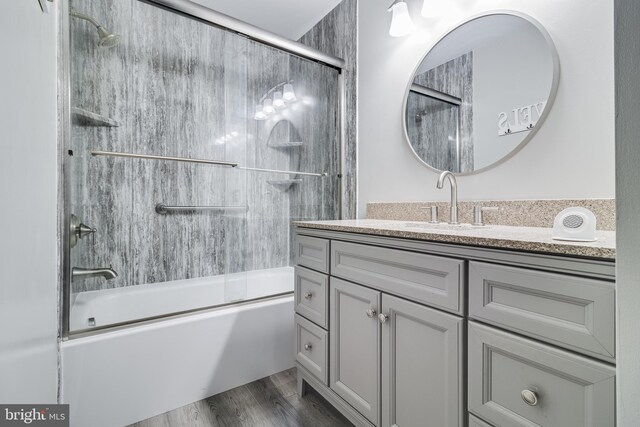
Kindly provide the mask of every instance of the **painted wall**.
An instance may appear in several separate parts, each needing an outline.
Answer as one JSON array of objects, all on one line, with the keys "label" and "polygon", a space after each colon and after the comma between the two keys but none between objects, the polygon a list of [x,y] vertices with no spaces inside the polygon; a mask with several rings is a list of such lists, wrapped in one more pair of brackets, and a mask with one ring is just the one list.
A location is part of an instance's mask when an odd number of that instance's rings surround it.
[{"label": "painted wall", "polygon": [[615,0],[616,28],[616,143],[617,193],[617,341],[617,404],[618,427],[636,427],[640,418],[640,406],[638,402],[640,395],[640,360],[637,356],[640,352],[640,335],[637,328],[640,323],[640,266],[638,262],[640,243],[640,228],[638,222],[640,207],[640,167],[640,123],[637,118],[640,107],[640,86],[638,82],[638,69],[640,69],[640,41],[638,37],[638,28],[640,24],[640,3],[623,0]]},{"label": "painted wall", "polygon": [[0,212],[0,330],[0,403],[54,403],[57,399],[57,213],[57,182],[56,47],[57,34],[55,11],[43,15],[37,0],[4,2],[0,19],[1,36],[0,43],[3,65],[0,69],[0,145],[2,152],[0,159],[0,198],[2,205]]},{"label": "painted wall", "polygon": [[401,107],[407,84],[413,71],[423,55],[441,36],[459,23],[475,15],[493,10],[516,9],[533,17],[542,23],[551,35],[558,50],[562,69],[558,94],[550,116],[533,140],[514,157],[504,164],[484,173],[459,179],[459,197],[463,199],[582,198],[614,198],[614,161],[613,4],[607,1],[589,2],[570,0],[559,2],[552,0],[483,0],[450,0],[450,13],[439,19],[420,18],[421,1],[412,0],[408,4],[419,30],[405,38],[393,38],[387,35],[391,17],[384,6],[376,2],[360,2],[358,18],[359,24],[359,177],[358,196],[359,216],[364,217],[368,201],[388,201],[447,200],[450,192],[436,190],[437,173],[428,170],[414,158],[403,136]]}]

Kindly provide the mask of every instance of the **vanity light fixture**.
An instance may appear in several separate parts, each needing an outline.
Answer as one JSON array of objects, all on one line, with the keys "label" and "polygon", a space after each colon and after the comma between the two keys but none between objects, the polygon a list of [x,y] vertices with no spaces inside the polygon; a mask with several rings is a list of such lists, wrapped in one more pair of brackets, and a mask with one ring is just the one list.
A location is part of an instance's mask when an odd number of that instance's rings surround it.
[{"label": "vanity light fixture", "polygon": [[262,105],[257,105],[255,115],[254,114],[254,119],[260,121],[265,120],[267,119],[267,115],[263,110],[263,109]]},{"label": "vanity light fixture", "polygon": [[273,95],[273,106],[277,109],[282,109],[286,107],[286,105],[283,99],[283,95],[282,92],[276,91]]},{"label": "vanity light fixture", "polygon": [[292,103],[298,100],[297,99],[293,86],[293,81],[291,80],[279,83],[267,91],[259,100],[254,117],[255,120],[261,121],[265,120],[274,114],[277,110],[281,110],[282,114],[286,115],[288,106],[294,110],[298,104],[287,105],[287,103]]},{"label": "vanity light fixture", "polygon": [[392,19],[389,31],[389,35],[393,37],[402,37],[407,35],[414,30],[414,25],[408,10],[407,3],[403,0],[395,0],[393,4],[388,8],[388,12],[392,12]]},{"label": "vanity light fixture", "polygon": [[289,102],[293,102],[297,100],[292,84],[288,83],[284,85],[282,98],[283,97],[284,101]]},{"label": "vanity light fixture", "polygon": [[273,106],[273,102],[271,98],[265,98],[263,102],[263,111],[267,116],[272,114],[275,112],[275,108]]}]

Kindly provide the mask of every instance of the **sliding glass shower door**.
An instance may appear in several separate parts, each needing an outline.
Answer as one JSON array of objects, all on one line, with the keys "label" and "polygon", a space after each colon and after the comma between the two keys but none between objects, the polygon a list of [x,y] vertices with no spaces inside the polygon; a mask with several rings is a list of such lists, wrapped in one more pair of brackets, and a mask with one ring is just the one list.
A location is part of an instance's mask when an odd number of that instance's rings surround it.
[{"label": "sliding glass shower door", "polygon": [[[70,0],[69,48],[64,57],[69,66],[70,133],[66,143],[67,213],[70,220],[69,262],[73,272],[66,286],[68,330],[72,332],[121,324],[292,292],[291,220],[300,219],[333,219],[339,216],[339,117],[339,70],[300,58],[190,18],[135,0]],[[113,35],[106,44],[87,17],[98,23]]]}]

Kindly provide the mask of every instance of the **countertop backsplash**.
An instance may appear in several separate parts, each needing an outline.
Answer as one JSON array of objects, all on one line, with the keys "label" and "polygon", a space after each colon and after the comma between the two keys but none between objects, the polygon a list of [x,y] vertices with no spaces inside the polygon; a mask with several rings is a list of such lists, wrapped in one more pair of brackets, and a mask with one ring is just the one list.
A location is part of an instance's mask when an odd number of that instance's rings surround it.
[{"label": "countertop backsplash", "polygon": [[[554,217],[563,210],[570,207],[581,207],[591,210],[597,218],[597,230],[615,230],[615,199],[569,199],[547,200],[506,200],[458,201],[458,208],[459,222],[466,223],[473,223],[473,207],[477,205],[486,206],[494,206],[500,208],[495,212],[484,212],[483,221],[487,224],[530,227],[553,227]],[[449,202],[444,201],[432,202],[426,201],[424,202],[383,202],[367,203],[367,219],[418,221],[429,221],[431,217],[430,206],[438,206],[438,221],[447,222],[449,218]]]}]

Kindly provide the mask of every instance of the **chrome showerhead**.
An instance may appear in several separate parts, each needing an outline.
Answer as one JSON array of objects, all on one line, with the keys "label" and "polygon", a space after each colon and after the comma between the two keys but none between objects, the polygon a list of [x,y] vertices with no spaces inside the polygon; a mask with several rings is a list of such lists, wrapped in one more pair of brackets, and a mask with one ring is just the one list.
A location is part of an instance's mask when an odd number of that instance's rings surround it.
[{"label": "chrome showerhead", "polygon": [[103,26],[98,26],[97,29],[99,37],[98,46],[104,48],[109,48],[114,47],[119,44],[120,36],[115,34],[109,33]]},{"label": "chrome showerhead", "polygon": [[70,16],[85,20],[89,22],[95,26],[97,30],[99,38],[98,46],[102,48],[110,48],[115,46],[119,44],[120,39],[120,35],[113,34],[108,31],[94,19],[87,15],[71,10],[70,12]]}]

